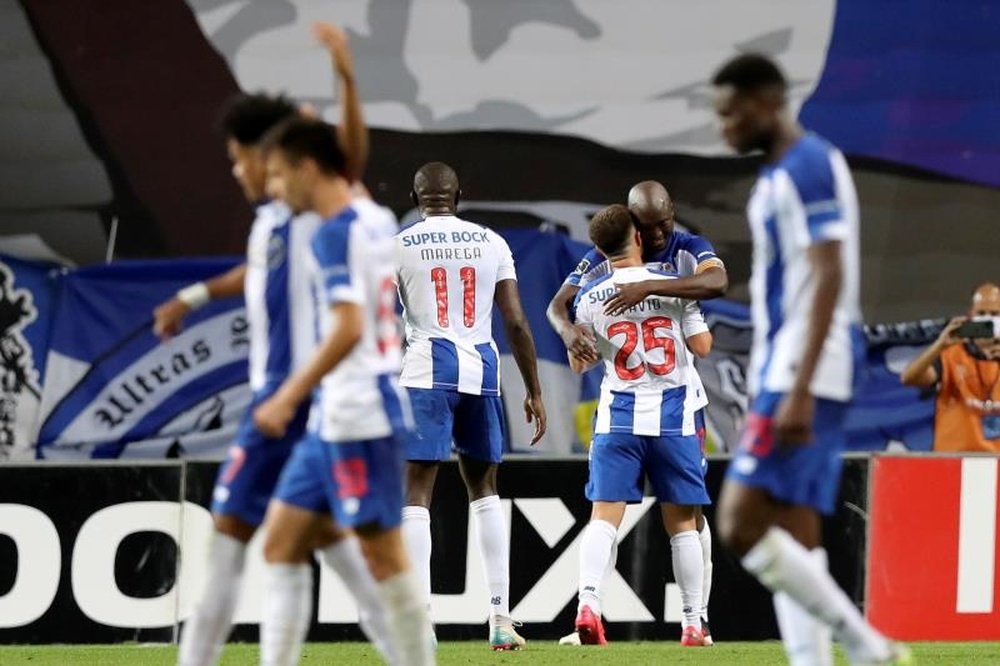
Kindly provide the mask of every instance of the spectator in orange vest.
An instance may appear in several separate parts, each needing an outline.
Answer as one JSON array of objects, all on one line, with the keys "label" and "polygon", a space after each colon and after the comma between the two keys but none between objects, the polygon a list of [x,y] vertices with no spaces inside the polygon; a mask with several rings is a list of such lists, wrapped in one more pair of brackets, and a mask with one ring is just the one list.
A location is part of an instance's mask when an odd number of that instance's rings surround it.
[{"label": "spectator in orange vest", "polygon": [[905,385],[921,387],[935,387],[937,392],[935,419],[934,450],[944,452],[979,452],[1000,453],[1000,286],[987,282],[975,290],[969,317],[953,318],[934,342],[903,371],[900,378]]}]

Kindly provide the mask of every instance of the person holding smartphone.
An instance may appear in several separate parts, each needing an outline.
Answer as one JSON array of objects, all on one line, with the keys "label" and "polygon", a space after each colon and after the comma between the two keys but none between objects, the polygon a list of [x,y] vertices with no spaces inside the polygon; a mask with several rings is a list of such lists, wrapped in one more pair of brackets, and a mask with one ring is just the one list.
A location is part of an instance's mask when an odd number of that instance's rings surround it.
[{"label": "person holding smartphone", "polygon": [[902,372],[901,381],[906,385],[926,388],[935,387],[937,394],[935,417],[934,450],[942,452],[977,452],[1000,453],[1000,285],[985,282],[974,291],[969,317],[955,317],[945,327],[937,339]]}]

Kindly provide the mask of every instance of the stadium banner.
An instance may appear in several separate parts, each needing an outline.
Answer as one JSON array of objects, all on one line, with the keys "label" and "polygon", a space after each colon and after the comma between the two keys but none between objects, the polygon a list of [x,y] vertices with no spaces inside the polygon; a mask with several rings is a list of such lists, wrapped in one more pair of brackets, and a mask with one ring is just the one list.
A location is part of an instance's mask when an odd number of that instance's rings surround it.
[{"label": "stadium banner", "polygon": [[[167,642],[176,640],[178,625],[189,617],[205,581],[212,523],[208,508],[217,469],[216,463],[165,461],[156,463],[97,462],[75,465],[59,463],[0,466],[0,643],[101,643],[131,641]],[[525,623],[524,634],[529,640],[554,641],[571,630],[575,614],[580,538],[591,508],[583,495],[588,463],[582,459],[541,460],[518,457],[503,464],[499,478],[502,501],[509,518],[511,545],[511,615]],[[679,639],[680,597],[671,572],[669,546],[654,499],[630,507],[621,526],[617,567],[605,584],[605,612],[610,640]],[[434,599],[433,614],[440,639],[486,639],[488,592],[468,511],[468,500],[455,463],[446,463],[440,472],[432,511]],[[718,640],[772,639],[778,637],[769,594],[717,542],[714,552],[714,580],[710,613],[712,629]],[[864,588],[865,513],[867,509],[867,458],[847,459],[837,513],[825,523],[826,544],[836,579],[858,603]],[[355,605],[343,584],[332,571],[318,569],[310,640],[360,639]],[[235,639],[256,640],[261,611],[263,568],[260,534],[251,544],[236,616]],[[707,478],[711,496],[718,497],[726,462],[712,459]]]},{"label": "stadium banner", "polygon": [[46,262],[27,261],[0,254],[0,462],[23,460],[33,458],[42,393],[42,379],[44,375],[55,294],[62,270],[58,265]]},{"label": "stadium banner", "polygon": [[894,637],[904,640],[964,641],[973,640],[1000,640],[1000,549],[997,544],[998,524],[998,469],[1000,462],[996,456],[901,457],[880,456],[874,457],[868,561],[868,616],[875,626]]},{"label": "stadium banner", "polygon": [[180,288],[232,268],[235,259],[210,260],[132,261],[77,270],[66,275],[60,283],[58,307],[54,315],[43,389],[37,452],[41,459],[74,459],[126,457],[169,458],[186,454],[220,456],[231,439],[243,409],[249,402],[247,375],[248,326],[241,298],[213,302],[188,317],[184,330],[162,345],[152,331],[153,309]]}]

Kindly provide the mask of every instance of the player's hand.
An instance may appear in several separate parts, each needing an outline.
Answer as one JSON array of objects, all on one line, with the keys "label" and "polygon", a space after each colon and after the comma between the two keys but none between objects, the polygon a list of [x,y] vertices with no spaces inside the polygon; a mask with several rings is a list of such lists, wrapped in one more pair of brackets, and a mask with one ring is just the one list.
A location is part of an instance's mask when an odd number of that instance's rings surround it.
[{"label": "player's hand", "polygon": [[338,26],[324,22],[316,22],[313,26],[313,35],[331,55],[337,75],[342,79],[348,81],[353,80],[354,76],[353,58],[350,50],[348,37],[345,31]]},{"label": "player's hand", "polygon": [[599,359],[596,347],[596,343],[590,331],[585,328],[578,326],[569,326],[561,333],[561,337],[568,351],[572,355],[578,360],[588,365],[597,361]]},{"label": "player's hand", "polygon": [[815,398],[806,391],[793,391],[786,394],[779,404],[773,422],[775,441],[781,446],[800,446],[810,443],[813,435],[812,430],[815,408]]},{"label": "player's hand", "polygon": [[955,335],[957,328],[967,321],[969,317],[956,317],[951,319],[947,325],[942,330],[937,339],[937,345],[940,347],[945,347],[953,345],[963,340]]},{"label": "player's hand", "polygon": [[190,307],[175,297],[157,306],[154,310],[153,332],[162,340],[166,340],[178,334],[183,328],[183,319],[190,311]]},{"label": "player's hand", "polygon": [[605,301],[604,308],[604,313],[609,316],[617,316],[640,302],[650,295],[650,286],[647,281],[642,281],[638,282],[621,284],[616,284],[616,293],[611,296]]},{"label": "player's hand", "polygon": [[526,422],[531,423],[534,421],[535,429],[533,436],[530,442],[531,447],[538,442],[545,433],[547,423],[544,405],[540,396],[533,397],[529,395],[524,402],[524,406],[526,418]]},{"label": "player's hand", "polygon": [[270,438],[278,438],[285,435],[288,425],[294,416],[295,405],[283,398],[279,392],[262,403],[255,409],[253,415],[254,423],[261,432]]}]

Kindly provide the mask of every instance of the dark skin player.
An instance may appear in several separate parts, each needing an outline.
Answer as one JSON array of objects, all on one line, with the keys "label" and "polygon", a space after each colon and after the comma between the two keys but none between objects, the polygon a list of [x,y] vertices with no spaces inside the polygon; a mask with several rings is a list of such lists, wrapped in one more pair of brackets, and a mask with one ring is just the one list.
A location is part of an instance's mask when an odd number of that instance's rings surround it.
[{"label": "dark skin player", "polygon": [[[531,442],[532,446],[543,436],[546,428],[546,418],[537,371],[535,346],[521,302],[516,280],[509,279],[497,282],[494,300],[503,318],[506,334],[527,392],[524,407],[526,421],[535,423],[535,430]],[[456,215],[461,192],[456,174],[451,168],[441,162],[433,162],[422,167],[415,176],[411,198],[423,217]],[[459,468],[466,486],[470,502],[497,494],[497,464],[459,455]],[[439,466],[439,461],[408,461],[406,468],[406,505],[430,507],[434,487]]]},{"label": "dark skin player", "polygon": [[[617,292],[606,303],[606,313],[619,314],[651,294],[697,300],[716,298],[724,295],[729,283],[725,269],[720,266],[710,266],[695,275],[671,280],[647,281],[617,286]],[[667,248],[674,229],[674,206],[666,188],[656,181],[643,181],[632,187],[628,195],[628,207],[633,216],[642,241],[643,261],[651,261]],[[568,351],[581,362],[594,363],[598,358],[593,339],[574,325],[570,317],[570,308],[581,287],[569,284],[562,284],[545,311],[550,323],[562,339]]]}]

